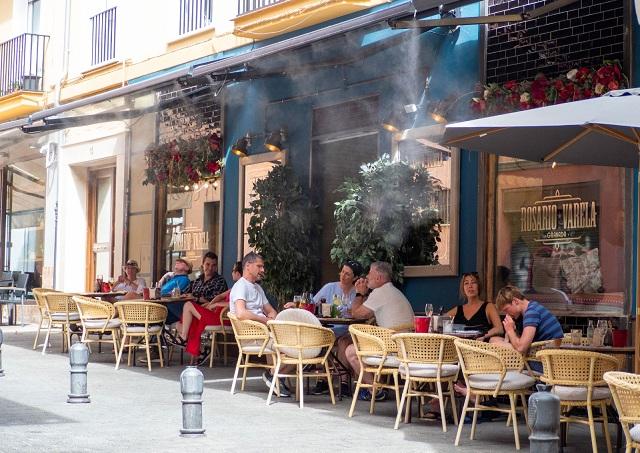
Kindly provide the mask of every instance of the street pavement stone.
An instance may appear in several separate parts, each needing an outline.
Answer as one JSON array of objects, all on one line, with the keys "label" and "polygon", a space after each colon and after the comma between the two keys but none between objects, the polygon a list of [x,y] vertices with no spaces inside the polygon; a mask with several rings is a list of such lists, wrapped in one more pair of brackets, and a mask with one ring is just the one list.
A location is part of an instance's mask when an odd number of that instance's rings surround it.
[{"label": "street pavement stone", "polygon": [[[229,393],[234,367],[215,363],[214,368],[201,367],[205,380],[203,414],[204,438],[185,438],[178,436],[181,425],[181,400],[179,376],[183,368],[175,357],[170,367],[161,368],[155,362],[151,373],[144,364],[127,368],[125,356],[119,370],[114,369],[114,355],[110,345],[103,346],[101,354],[94,345],[88,368],[88,392],[92,401],[88,404],[70,404],[66,402],[69,391],[69,358],[61,352],[61,335],[54,333],[47,354],[32,350],[35,326],[2,326],[5,342],[2,348],[2,360],[5,376],[0,378],[0,452],[155,452],[188,451],[299,452],[304,451],[399,452],[515,452],[512,428],[505,426],[504,420],[478,425],[475,441],[469,441],[470,424],[464,427],[460,447],[454,447],[456,427],[449,424],[447,433],[442,432],[440,422],[418,420],[394,430],[395,404],[391,401],[377,403],[375,415],[368,414],[368,403],[359,402],[353,418],[347,418],[350,397],[332,406],[328,395],[319,396],[305,395],[305,407],[301,410],[293,398],[275,399],[271,406],[266,406],[267,390],[258,373],[251,373],[245,392]],[[571,427],[568,452],[590,449],[588,431],[581,427]],[[522,449],[528,450],[527,430],[519,418]]]}]

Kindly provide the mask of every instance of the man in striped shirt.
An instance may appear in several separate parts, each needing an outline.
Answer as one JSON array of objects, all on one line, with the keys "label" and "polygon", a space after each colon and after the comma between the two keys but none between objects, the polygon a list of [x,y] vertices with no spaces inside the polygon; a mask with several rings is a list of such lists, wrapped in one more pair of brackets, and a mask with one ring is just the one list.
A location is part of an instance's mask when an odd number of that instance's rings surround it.
[{"label": "man in striped shirt", "polygon": [[[506,334],[505,341],[522,354],[526,354],[532,342],[551,340],[556,340],[556,346],[559,346],[564,335],[560,324],[555,316],[543,306],[537,302],[527,300],[519,289],[513,286],[505,286],[499,292],[496,298],[496,303],[498,310],[506,315],[503,324]],[[514,319],[523,318],[523,327],[521,335],[516,332]]]}]

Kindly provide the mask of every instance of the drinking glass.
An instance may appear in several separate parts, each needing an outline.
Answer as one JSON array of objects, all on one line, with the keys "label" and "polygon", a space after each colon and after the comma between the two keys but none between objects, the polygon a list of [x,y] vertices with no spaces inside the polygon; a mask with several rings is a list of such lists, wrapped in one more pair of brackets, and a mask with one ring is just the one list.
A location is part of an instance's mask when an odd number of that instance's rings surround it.
[{"label": "drinking glass", "polygon": [[425,316],[430,317],[433,315],[433,305],[429,303],[428,302],[425,306]]},{"label": "drinking glass", "polygon": [[580,346],[581,345],[582,331],[581,329],[572,329],[571,332],[571,338],[572,344],[576,346]]},{"label": "drinking glass", "polygon": [[294,303],[296,308],[298,308],[300,305],[301,300],[302,302],[302,296],[300,295],[294,295],[293,301]]}]

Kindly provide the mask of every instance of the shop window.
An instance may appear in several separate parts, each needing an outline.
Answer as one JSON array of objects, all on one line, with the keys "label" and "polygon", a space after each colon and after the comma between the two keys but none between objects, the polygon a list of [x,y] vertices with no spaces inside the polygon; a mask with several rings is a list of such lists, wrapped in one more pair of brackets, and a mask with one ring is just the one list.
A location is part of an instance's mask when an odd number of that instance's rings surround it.
[{"label": "shop window", "polygon": [[631,210],[629,170],[611,167],[539,164],[500,156],[498,161],[495,238],[496,254],[495,291],[509,282],[524,291],[529,299],[541,302],[557,314],[619,315],[624,313],[628,282],[630,277],[630,246],[628,234]]},{"label": "shop window", "polygon": [[35,282],[39,282],[42,270],[44,250],[44,223],[45,195],[46,187],[44,158],[37,159],[13,164],[9,166],[7,174],[6,225],[6,238],[5,269],[33,273]]},{"label": "shop window", "polygon": [[441,220],[440,227],[440,241],[437,249],[438,263],[428,265],[422,262],[405,263],[405,277],[456,275],[458,264],[458,215],[459,193],[459,153],[458,149],[441,146],[437,143],[442,135],[442,126],[437,125],[411,129],[406,131],[394,141],[394,154],[395,158],[409,163],[416,166],[423,166],[436,181],[436,191],[429,202],[430,206],[437,212]]}]

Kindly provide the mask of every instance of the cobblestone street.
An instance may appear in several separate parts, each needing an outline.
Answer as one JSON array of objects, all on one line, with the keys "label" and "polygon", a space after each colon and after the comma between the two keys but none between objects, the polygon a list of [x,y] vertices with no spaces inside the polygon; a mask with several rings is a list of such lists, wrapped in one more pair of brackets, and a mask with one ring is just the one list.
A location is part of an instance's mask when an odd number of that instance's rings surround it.
[{"label": "cobblestone street", "polygon": [[[360,403],[353,418],[347,419],[349,399],[338,401],[335,407],[330,404],[328,396],[305,396],[305,408],[301,411],[291,397],[277,401],[269,407],[265,405],[267,390],[255,372],[247,384],[247,390],[232,396],[229,391],[234,368],[217,365],[214,369],[202,368],[205,377],[204,416],[205,438],[180,438],[181,412],[178,378],[182,369],[175,358],[171,367],[161,369],[156,366],[150,374],[144,366],[113,368],[114,357],[108,345],[99,355],[95,349],[90,358],[88,384],[91,404],[66,404],[69,387],[69,359],[60,352],[60,334],[53,335],[51,353],[45,356],[31,349],[34,336],[33,326],[21,327],[3,327],[5,342],[1,349],[5,376],[0,378],[0,452],[97,452],[132,451],[141,452],[188,451],[354,451],[479,452],[514,452],[512,430],[503,421],[479,424],[475,442],[468,439],[470,426],[465,426],[460,448],[454,448],[455,428],[450,425],[447,433],[442,433],[439,422],[416,421],[393,431],[395,409],[392,400],[378,404],[375,415],[369,415],[365,403]],[[571,427],[568,452],[579,451],[588,445],[588,432],[581,427]],[[521,424],[520,433],[523,450],[528,450],[527,431]]]}]

